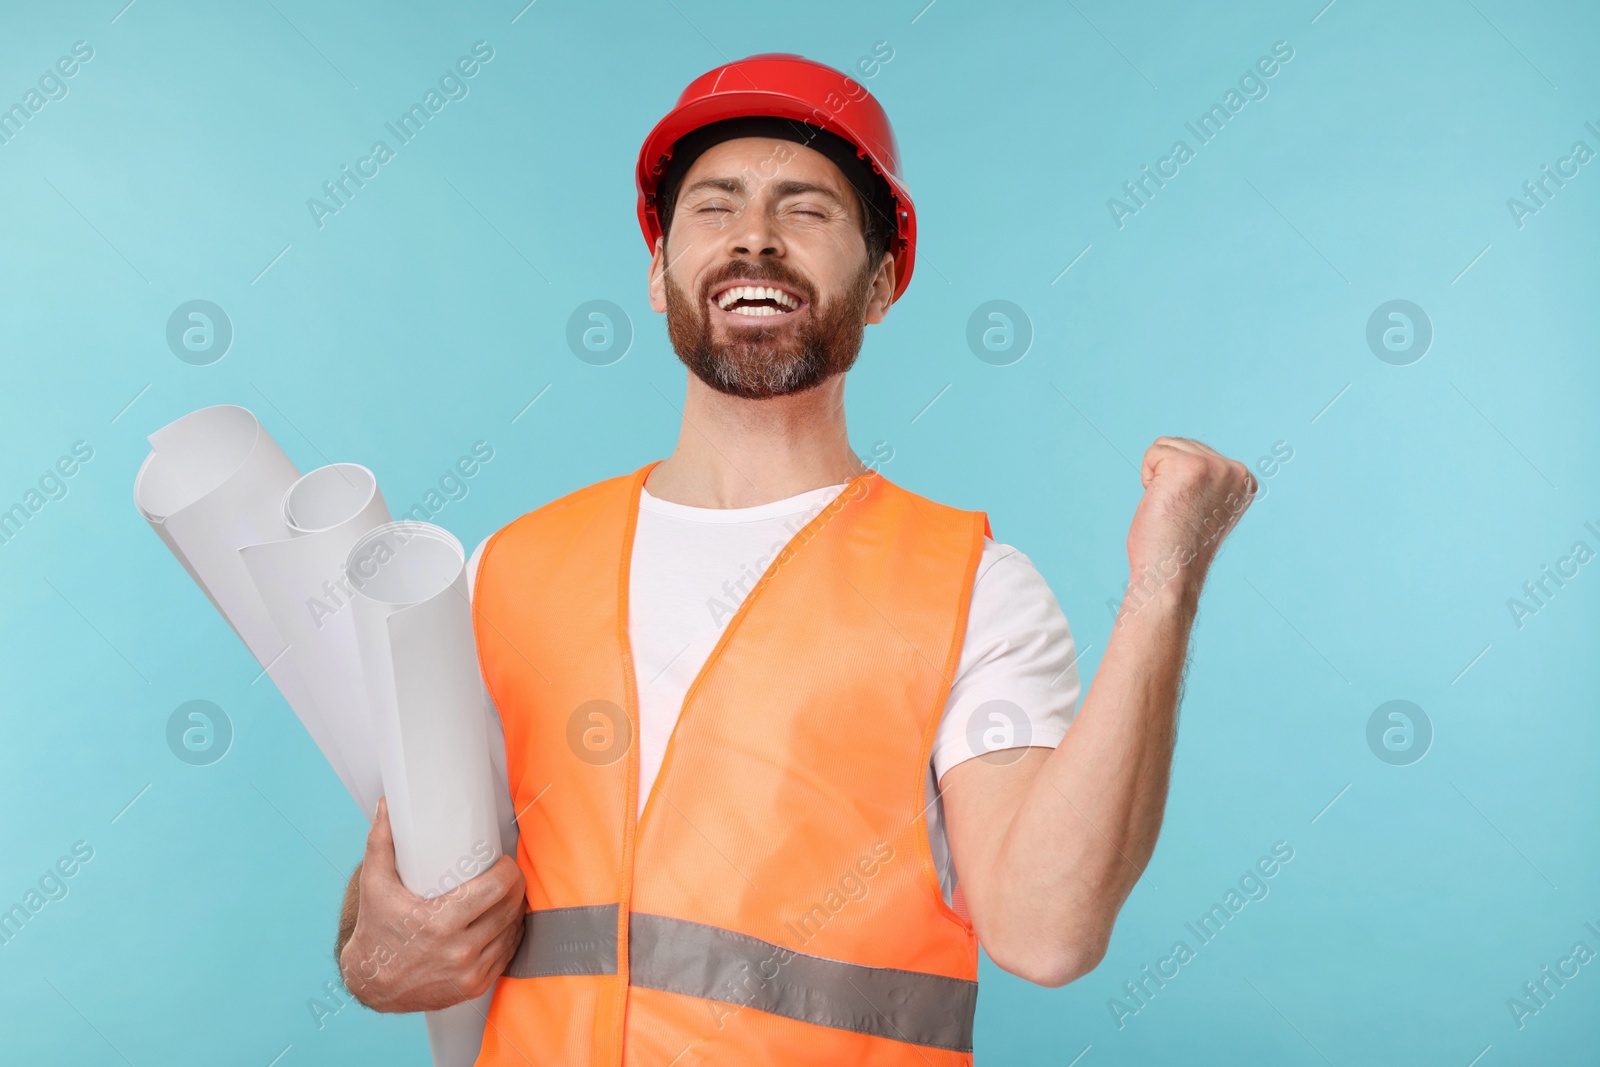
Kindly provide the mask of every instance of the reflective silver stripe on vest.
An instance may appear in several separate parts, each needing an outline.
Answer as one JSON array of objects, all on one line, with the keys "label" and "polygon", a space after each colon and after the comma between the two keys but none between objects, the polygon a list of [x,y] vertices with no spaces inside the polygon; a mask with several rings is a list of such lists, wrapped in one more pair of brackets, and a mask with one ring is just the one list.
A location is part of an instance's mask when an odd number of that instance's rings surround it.
[{"label": "reflective silver stripe on vest", "polygon": [[[651,914],[633,913],[630,917],[630,984],[752,1008],[809,1023],[916,1044],[965,1052],[971,1051],[977,992],[977,982],[920,972],[864,966],[800,953],[769,942],[713,926]],[[505,975],[514,978],[562,974],[615,974],[616,904],[529,912],[523,942]]]},{"label": "reflective silver stripe on vest", "polygon": [[564,975],[600,975],[617,973],[617,904],[537,910],[526,914],[523,940],[503,975],[514,979]]}]

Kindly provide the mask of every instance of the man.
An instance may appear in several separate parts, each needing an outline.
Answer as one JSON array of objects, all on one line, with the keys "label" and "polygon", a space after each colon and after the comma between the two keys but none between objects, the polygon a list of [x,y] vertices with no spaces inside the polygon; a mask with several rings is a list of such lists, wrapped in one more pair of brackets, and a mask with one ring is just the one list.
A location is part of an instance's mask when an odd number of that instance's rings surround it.
[{"label": "man", "polygon": [[339,961],[353,994],[379,1011],[435,1010],[495,989],[479,1064],[613,1063],[970,1064],[979,943],[998,966],[1040,985],[1060,986],[1090,971],[1104,955],[1116,914],[1151,856],[1162,819],[1188,637],[1208,564],[1256,490],[1248,470],[1194,441],[1161,437],[1146,451],[1129,539],[1130,591],[1080,713],[1072,636],[1045,582],[1024,555],[990,537],[985,515],[942,506],[895,485],[851,452],[843,412],[844,381],[868,324],[880,323],[910,278],[916,224],[886,117],[867,92],[838,72],[792,55],[763,55],[724,66],[694,81],[640,153],[641,222],[651,243],[650,298],[690,375],[679,441],[669,458],[570,494],[505,526],[474,553],[474,621],[486,686],[499,714],[519,835],[517,852],[427,909],[397,881],[386,814],[380,810],[341,917]]}]

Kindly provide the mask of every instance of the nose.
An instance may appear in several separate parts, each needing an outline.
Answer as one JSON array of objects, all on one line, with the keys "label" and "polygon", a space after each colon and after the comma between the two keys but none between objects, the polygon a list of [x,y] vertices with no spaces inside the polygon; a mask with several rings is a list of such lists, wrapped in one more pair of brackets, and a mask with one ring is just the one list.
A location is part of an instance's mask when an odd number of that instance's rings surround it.
[{"label": "nose", "polygon": [[730,228],[729,241],[729,252],[737,256],[756,256],[763,259],[770,256],[781,256],[783,251],[782,242],[763,203],[753,199],[745,203]]}]

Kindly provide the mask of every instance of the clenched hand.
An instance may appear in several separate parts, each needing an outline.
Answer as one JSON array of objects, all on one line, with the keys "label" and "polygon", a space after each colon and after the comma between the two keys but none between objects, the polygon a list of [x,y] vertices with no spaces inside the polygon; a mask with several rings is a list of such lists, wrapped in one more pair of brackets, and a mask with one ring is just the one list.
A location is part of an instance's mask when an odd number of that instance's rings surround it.
[{"label": "clenched hand", "polygon": [[510,962],[521,941],[526,887],[523,875],[511,856],[501,856],[492,867],[440,897],[425,900],[406,889],[396,872],[393,841],[385,800],[381,799],[352,888],[358,890],[354,928],[339,954],[339,965],[347,987],[360,1002],[380,1012],[435,1011],[476,997],[488,990]]},{"label": "clenched hand", "polygon": [[1142,458],[1141,478],[1145,491],[1135,513],[1127,540],[1131,585],[1148,593],[1158,587],[1173,589],[1188,603],[1196,603],[1205,575],[1223,540],[1253,500],[1259,484],[1243,464],[1225,457],[1203,444],[1186,438],[1158,437]]}]

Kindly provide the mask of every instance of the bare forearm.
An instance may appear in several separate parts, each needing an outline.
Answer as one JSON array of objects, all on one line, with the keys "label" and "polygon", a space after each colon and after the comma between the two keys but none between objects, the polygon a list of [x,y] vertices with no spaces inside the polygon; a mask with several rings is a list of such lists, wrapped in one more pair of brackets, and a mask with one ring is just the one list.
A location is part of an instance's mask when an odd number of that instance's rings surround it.
[{"label": "bare forearm", "polygon": [[949,769],[941,781],[951,845],[979,940],[1000,967],[1040,984],[1061,985],[1093,969],[1104,954],[1118,912],[1152,855],[1164,813],[1176,732],[1177,708],[1191,629],[1205,577],[1221,543],[1253,499],[1258,485],[1244,466],[1189,438],[1159,437],[1146,451],[1139,473],[1144,489],[1127,536],[1130,588],[1095,678],[1065,739],[1056,749],[1031,748],[1007,765],[970,759]]},{"label": "bare forearm", "polygon": [[994,882],[1004,896],[996,913],[1005,917],[1008,929],[1000,934],[1037,947],[1044,976],[1056,985],[1091,969],[1103,955],[1114,919],[1153,852],[1163,818],[1176,732],[1177,705],[1197,594],[1174,582],[1134,609],[1132,591],[1077,716],[1061,745],[1047,758],[1009,824],[998,859],[1000,870]]}]

